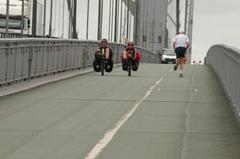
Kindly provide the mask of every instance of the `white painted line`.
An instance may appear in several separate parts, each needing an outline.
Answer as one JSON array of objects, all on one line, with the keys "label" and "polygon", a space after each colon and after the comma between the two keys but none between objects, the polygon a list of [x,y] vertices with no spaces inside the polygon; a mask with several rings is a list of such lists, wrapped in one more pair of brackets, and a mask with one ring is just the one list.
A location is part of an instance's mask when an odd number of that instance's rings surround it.
[{"label": "white painted line", "polygon": [[164,78],[159,79],[154,85],[150,87],[148,91],[146,92],[144,97],[138,100],[137,102],[132,109],[127,112],[117,123],[115,127],[112,129],[111,129],[105,133],[103,138],[100,140],[99,141],[88,154],[85,158],[86,159],[96,159],[97,157],[113,138],[118,131],[125,123],[134,113],[141,103],[149,96],[156,86],[157,86],[162,82]]},{"label": "white painted line", "polygon": [[198,93],[196,92],[200,91],[196,88],[194,90],[194,92]]}]

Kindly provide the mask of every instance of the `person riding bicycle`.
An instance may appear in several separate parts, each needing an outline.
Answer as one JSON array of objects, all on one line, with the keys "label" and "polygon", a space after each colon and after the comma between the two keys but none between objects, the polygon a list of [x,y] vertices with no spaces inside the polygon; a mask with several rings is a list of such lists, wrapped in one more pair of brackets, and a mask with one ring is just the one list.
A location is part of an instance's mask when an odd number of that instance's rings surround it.
[{"label": "person riding bicycle", "polygon": [[127,62],[128,58],[131,58],[132,62],[132,67],[133,71],[137,71],[138,69],[140,58],[140,52],[139,52],[135,50],[135,46],[134,42],[128,42],[127,45],[126,49],[123,52],[121,57],[122,63],[122,68],[125,72],[127,69]]},{"label": "person riding bicycle", "polygon": [[96,49],[95,55],[95,59],[93,64],[94,68],[94,69],[96,72],[100,72],[101,70],[100,63],[103,57],[104,58],[106,59],[106,64],[105,68],[106,72],[111,72],[113,68],[113,63],[112,58],[113,54],[111,49],[108,47],[108,43],[107,39],[102,39],[100,43],[100,47]]}]

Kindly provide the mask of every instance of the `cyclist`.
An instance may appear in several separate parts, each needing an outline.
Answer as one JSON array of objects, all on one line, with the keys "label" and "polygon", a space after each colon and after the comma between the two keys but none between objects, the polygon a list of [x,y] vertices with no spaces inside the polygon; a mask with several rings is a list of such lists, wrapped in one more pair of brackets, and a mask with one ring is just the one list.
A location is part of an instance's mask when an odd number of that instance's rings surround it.
[{"label": "cyclist", "polygon": [[100,72],[101,70],[100,63],[102,59],[102,57],[103,55],[106,59],[106,64],[105,68],[106,72],[111,72],[113,68],[113,63],[112,58],[113,54],[111,49],[108,47],[108,43],[107,39],[102,39],[100,43],[100,47],[96,49],[95,55],[95,59],[93,64],[94,68],[94,69],[96,72]]},{"label": "cyclist", "polygon": [[188,38],[184,33],[183,31],[180,31],[178,35],[176,35],[175,40],[173,44],[173,46],[175,50],[177,58],[177,61],[175,66],[174,67],[175,72],[177,70],[179,65],[180,65],[180,69],[179,74],[180,77],[183,77],[183,65],[184,65],[186,61],[186,57],[185,56],[187,48],[190,46],[190,43]]},{"label": "cyclist", "polygon": [[135,46],[134,42],[129,42],[128,41],[127,46],[123,52],[121,57],[122,63],[122,68],[125,72],[127,69],[127,61],[129,57],[132,59],[132,67],[133,71],[137,71],[138,69],[140,58],[140,52],[139,52],[135,50]]}]

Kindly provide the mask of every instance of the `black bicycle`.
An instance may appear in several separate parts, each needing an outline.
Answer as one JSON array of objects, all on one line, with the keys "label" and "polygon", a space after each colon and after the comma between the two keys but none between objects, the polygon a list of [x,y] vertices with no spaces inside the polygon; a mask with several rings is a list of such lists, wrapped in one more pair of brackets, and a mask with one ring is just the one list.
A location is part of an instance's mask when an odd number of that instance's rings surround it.
[{"label": "black bicycle", "polygon": [[133,62],[132,55],[131,53],[128,53],[127,64],[127,68],[128,76],[131,76],[132,66]]},{"label": "black bicycle", "polygon": [[105,73],[104,69],[105,71],[106,58],[104,55],[102,55],[100,64],[101,70],[101,75],[104,76],[104,71]]}]

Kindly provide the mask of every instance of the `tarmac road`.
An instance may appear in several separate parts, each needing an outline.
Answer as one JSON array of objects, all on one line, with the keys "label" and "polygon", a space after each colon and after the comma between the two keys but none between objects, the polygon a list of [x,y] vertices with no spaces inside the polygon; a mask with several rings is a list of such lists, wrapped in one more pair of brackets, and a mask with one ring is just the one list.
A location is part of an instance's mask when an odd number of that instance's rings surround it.
[{"label": "tarmac road", "polygon": [[132,78],[127,76],[127,72],[123,72],[120,68],[115,68],[113,72],[102,77],[99,73],[90,73],[53,83],[5,97],[0,98],[0,159],[88,159],[92,158],[105,159],[240,159],[240,129],[236,122],[230,105],[216,76],[208,66],[187,66],[183,78],[178,77],[178,72],[173,72],[173,65],[147,64],[141,64],[138,72],[133,72]]}]

